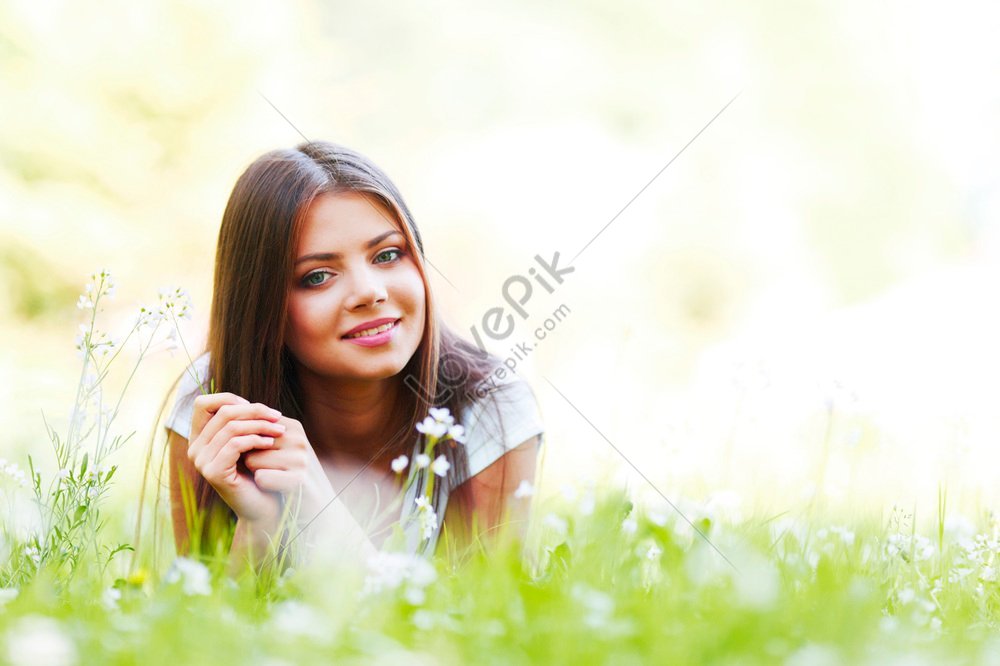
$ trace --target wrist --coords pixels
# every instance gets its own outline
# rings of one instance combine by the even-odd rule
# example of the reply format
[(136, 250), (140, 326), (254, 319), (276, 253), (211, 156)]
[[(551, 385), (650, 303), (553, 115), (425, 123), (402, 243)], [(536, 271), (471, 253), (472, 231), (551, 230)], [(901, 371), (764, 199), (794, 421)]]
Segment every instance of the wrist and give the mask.
[(335, 500), (337, 496), (327, 478), (325, 478), (320, 481), (311, 483), (303, 486), (301, 498), (299, 505), (299, 520), (310, 521), (326, 508)]
[(272, 515), (268, 515), (238, 518), (238, 526), (242, 524), (243, 529), (249, 534), (259, 537), (272, 537), (277, 533), (280, 523), (281, 513), (276, 513)]

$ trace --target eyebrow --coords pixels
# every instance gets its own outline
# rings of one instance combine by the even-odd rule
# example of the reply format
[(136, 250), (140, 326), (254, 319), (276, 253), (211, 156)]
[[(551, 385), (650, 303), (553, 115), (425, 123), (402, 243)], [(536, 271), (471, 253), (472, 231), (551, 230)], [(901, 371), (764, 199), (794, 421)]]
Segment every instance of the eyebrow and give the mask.
[[(298, 265), (311, 260), (326, 261), (338, 260), (342, 258), (342, 254), (335, 252), (323, 252), (305, 255), (295, 260), (294, 265)], [(393, 235), (404, 235), (399, 231), (394, 229), (386, 232), (368, 241), (365, 245), (367, 249), (373, 248), (387, 238)]]

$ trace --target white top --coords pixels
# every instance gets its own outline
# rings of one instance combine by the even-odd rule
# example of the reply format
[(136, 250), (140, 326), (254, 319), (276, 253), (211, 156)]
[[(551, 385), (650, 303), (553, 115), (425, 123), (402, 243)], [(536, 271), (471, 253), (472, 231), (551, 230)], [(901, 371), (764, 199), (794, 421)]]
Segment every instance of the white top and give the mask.
[[(538, 436), (541, 446), (544, 431), (538, 404), (528, 383), (513, 373), (507, 372), (505, 378), (490, 384), (486, 397), (475, 399), (455, 416), (456, 422), (464, 426), (466, 433), (466, 450), (471, 478), (483, 471), (507, 452), (534, 436)], [(193, 414), (194, 399), (199, 393), (198, 382), (206, 382), (209, 357), (207, 353), (197, 359), (180, 381), (174, 406), (166, 421), (167, 428), (189, 439)], [(438, 526), (425, 549), (420, 547), (421, 527), (418, 520), (411, 519), (416, 497), (416, 484), (412, 484), (404, 497), (401, 517), (408, 552), (433, 552), (440, 533), (440, 523), (444, 516), (450, 487), (442, 487), (440, 505), (434, 507), (438, 518)], [(420, 443), (415, 437), (414, 450), (410, 457), (412, 461)]]

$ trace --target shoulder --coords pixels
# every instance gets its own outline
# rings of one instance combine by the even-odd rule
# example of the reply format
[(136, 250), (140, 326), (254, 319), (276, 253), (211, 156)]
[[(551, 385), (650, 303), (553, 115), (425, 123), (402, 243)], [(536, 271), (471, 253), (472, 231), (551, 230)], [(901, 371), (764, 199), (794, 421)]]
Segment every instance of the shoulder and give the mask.
[(164, 426), (188, 439), (190, 433), (195, 399), (203, 390), (208, 391), (210, 354), (206, 352), (187, 366), (177, 383), (176, 395), (173, 407)]
[(465, 444), (470, 476), (474, 476), (505, 454), (524, 442), (537, 436), (541, 444), (544, 429), (541, 412), (535, 395), (529, 383), (521, 377), (508, 373), (506, 377), (484, 386), (474, 400), (461, 411), (457, 420), (465, 428), (466, 438)]
[(178, 392), (187, 394), (200, 392), (202, 388), (208, 391), (210, 354), (205, 352), (191, 363), (185, 370), (179, 382)]

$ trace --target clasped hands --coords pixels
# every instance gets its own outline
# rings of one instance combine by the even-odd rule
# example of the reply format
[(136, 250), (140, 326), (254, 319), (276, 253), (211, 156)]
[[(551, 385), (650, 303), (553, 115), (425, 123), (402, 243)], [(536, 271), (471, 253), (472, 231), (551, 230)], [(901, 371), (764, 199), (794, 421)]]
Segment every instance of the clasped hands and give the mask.
[[(312, 520), (335, 496), (331, 484), (300, 423), (261, 403), (253, 403), (230, 392), (196, 396), (188, 452), (189, 460), (240, 519), (271, 531), (277, 527), (282, 511), (282, 502), (300, 497), (299, 518), (304, 521)], [(248, 473), (239, 467), (241, 457)]]

